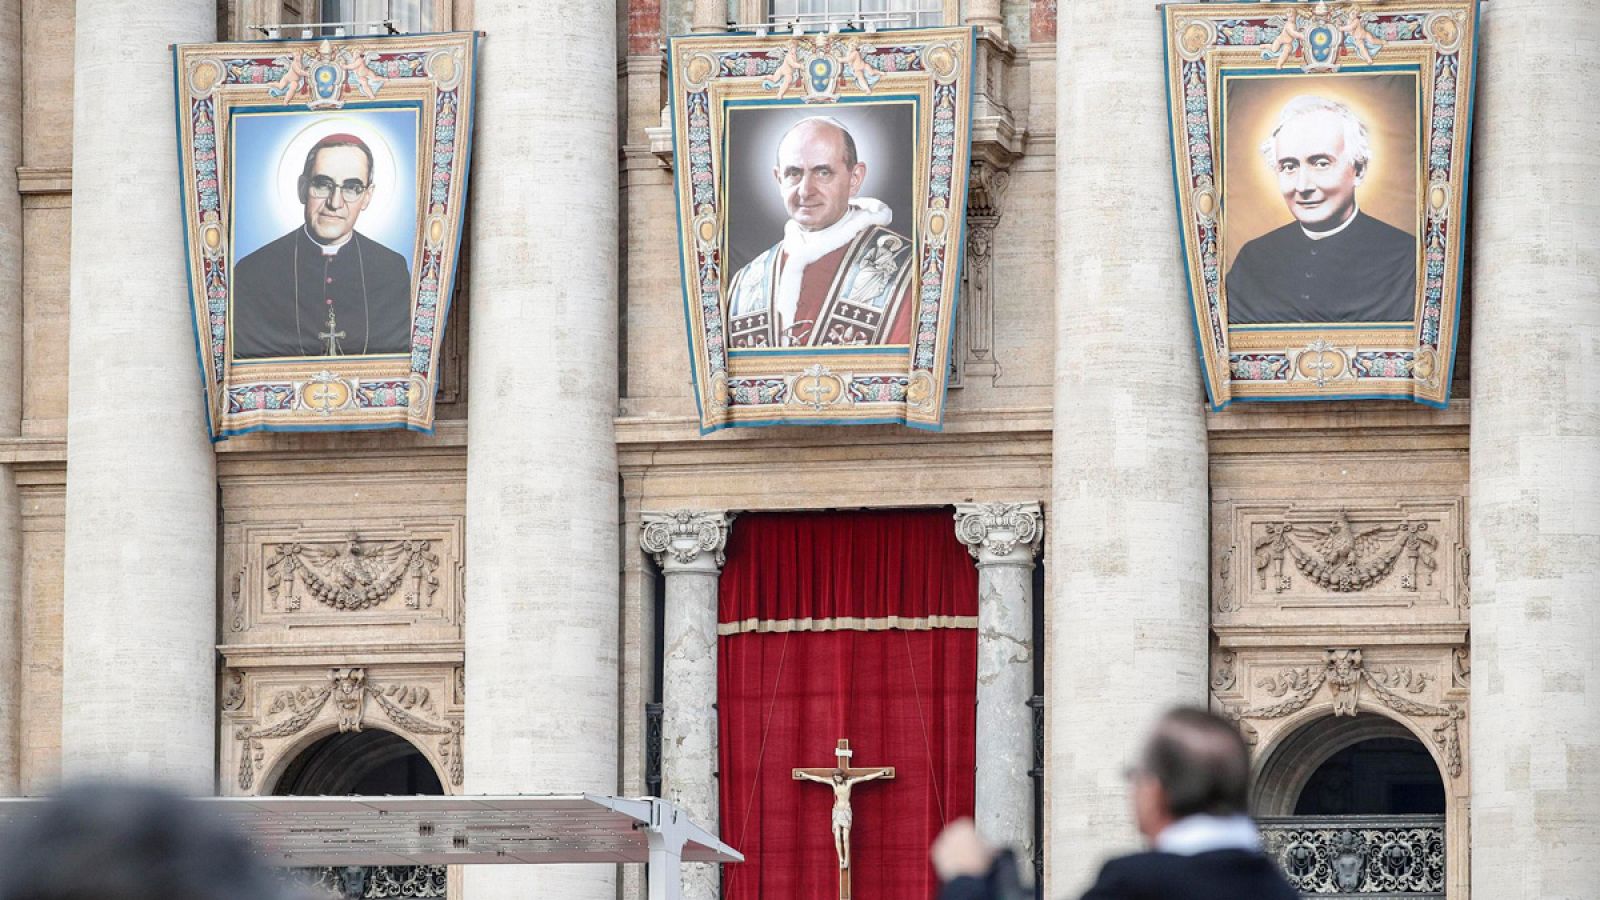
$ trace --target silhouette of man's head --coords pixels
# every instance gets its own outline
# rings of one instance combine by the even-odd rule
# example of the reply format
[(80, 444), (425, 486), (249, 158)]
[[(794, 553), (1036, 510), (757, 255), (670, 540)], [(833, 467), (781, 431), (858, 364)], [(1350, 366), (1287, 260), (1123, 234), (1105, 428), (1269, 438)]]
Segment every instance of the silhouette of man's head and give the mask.
[(1158, 722), (1144, 748), (1133, 774), (1135, 813), (1141, 833), (1151, 839), (1170, 823), (1197, 814), (1222, 816), (1241, 815), (1247, 812), (1250, 775), (1249, 750), (1237, 730), (1227, 720), (1201, 709), (1181, 707), (1167, 712)]
[(0, 900), (285, 900), (300, 896), (256, 856), (243, 836), (201, 805), (161, 789), (112, 783), (87, 783), (68, 788), (39, 806), (33, 816), (18, 820), (0, 836)]

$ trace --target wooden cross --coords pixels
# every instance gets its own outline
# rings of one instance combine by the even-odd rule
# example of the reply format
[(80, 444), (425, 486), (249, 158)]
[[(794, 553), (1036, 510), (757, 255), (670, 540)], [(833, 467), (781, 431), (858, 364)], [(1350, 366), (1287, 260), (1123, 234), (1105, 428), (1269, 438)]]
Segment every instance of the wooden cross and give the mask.
[(817, 782), (828, 786), (833, 790), (835, 799), (831, 812), (831, 829), (839, 865), (839, 900), (851, 900), (851, 880), (850, 837), (852, 825), (851, 790), (856, 784), (877, 779), (892, 779), (896, 776), (894, 767), (875, 767), (855, 768), (848, 766), (852, 754), (847, 740), (840, 738), (835, 752), (837, 764), (833, 767), (817, 768), (794, 768), (792, 774), (793, 779)]
[(336, 331), (337, 325), (333, 308), (329, 305), (325, 325), (327, 331), (318, 334), (318, 338), (326, 342), (326, 356), (334, 356), (339, 355), (338, 340), (342, 339), (347, 335), (342, 331)]

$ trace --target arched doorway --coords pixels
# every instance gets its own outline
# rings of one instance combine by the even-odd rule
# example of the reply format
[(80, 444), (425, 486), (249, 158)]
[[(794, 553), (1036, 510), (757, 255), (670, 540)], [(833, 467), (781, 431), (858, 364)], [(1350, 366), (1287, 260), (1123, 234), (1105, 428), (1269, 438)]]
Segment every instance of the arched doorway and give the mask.
[(1325, 717), (1309, 723), (1290, 735), (1265, 761), (1257, 778), (1254, 801), (1267, 848), (1305, 896), (1362, 896), (1444, 898), (1446, 887), (1446, 787), (1429, 749), (1402, 724), (1378, 715), (1366, 713), (1352, 717)]
[[(369, 728), (359, 731), (331, 734), (311, 744), (289, 761), (271, 792), (278, 796), (411, 795), (444, 795), (443, 783), (427, 757), (404, 737), (381, 729)], [(306, 876), (315, 886), (347, 900), (370, 898), (444, 898), (448, 895), (446, 866), (378, 866), (374, 867), (332, 867), (304, 870)]]

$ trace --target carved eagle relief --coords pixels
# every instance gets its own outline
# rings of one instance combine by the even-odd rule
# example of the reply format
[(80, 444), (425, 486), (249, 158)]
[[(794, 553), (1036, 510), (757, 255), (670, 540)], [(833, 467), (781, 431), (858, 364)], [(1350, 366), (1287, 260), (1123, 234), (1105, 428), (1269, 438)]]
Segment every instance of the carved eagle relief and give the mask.
[[(363, 541), (353, 535), (339, 544), (292, 543), (277, 546), (275, 555), (267, 565), (268, 593), (275, 601), (281, 592), (287, 595), (288, 609), (298, 608), (299, 600), (294, 589), (295, 582), (324, 605), (340, 610), (363, 610), (380, 604), (394, 594), (409, 574), (425, 581), (430, 595), (438, 586), (437, 578), (430, 575), (439, 558), (429, 551), (429, 542), (412, 540), (377, 542)], [(417, 598), (415, 590), (408, 598), (408, 605), (415, 607)]]
[(1254, 542), (1255, 565), (1264, 582), (1267, 567), (1278, 564), (1278, 592), (1287, 588), (1287, 579), (1282, 576), (1282, 561), (1288, 555), (1302, 574), (1324, 589), (1339, 592), (1360, 591), (1373, 586), (1389, 575), (1403, 554), (1411, 563), (1409, 572), (1402, 575), (1400, 587), (1416, 591), (1419, 572), (1430, 581), (1437, 564), (1433, 554), (1438, 540), (1427, 532), (1427, 523), (1406, 521), (1360, 527), (1352, 524), (1346, 511), (1340, 510), (1326, 526), (1302, 523), (1268, 524), (1266, 537)]

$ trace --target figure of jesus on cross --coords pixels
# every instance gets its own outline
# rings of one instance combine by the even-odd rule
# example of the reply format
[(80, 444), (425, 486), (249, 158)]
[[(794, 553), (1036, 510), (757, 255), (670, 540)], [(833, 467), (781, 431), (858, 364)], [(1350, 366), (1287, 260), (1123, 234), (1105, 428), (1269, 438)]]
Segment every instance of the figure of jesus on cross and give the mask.
[(831, 828), (840, 870), (840, 900), (849, 900), (850, 838), (853, 816), (850, 801), (851, 791), (856, 784), (877, 779), (894, 779), (896, 770), (892, 767), (853, 768), (848, 765), (852, 754), (847, 740), (840, 739), (835, 752), (837, 762), (834, 768), (794, 768), (791, 776), (797, 780), (804, 780), (825, 784), (832, 788), (835, 797), (831, 812)]

